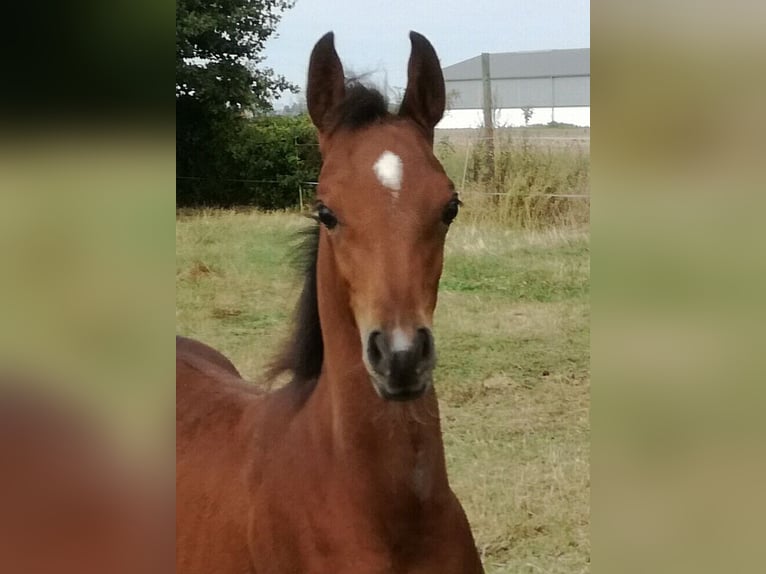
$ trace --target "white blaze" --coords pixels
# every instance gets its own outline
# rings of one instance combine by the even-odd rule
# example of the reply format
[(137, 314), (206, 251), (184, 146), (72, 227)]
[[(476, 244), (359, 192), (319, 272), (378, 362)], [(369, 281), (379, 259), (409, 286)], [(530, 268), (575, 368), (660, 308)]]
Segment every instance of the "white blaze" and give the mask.
[(372, 168), (381, 184), (388, 188), (398, 192), (401, 188), (402, 176), (402, 162), (399, 156), (387, 150), (378, 158), (378, 159)]

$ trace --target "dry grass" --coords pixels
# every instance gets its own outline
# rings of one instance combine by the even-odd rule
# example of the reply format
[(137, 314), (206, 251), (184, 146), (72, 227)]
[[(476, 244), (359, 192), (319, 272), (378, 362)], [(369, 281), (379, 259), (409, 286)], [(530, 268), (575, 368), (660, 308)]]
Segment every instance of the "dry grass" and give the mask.
[(488, 141), (479, 130), (440, 130), (436, 136), (436, 153), (466, 203), (466, 216), (481, 224), (492, 224), (516, 228), (536, 228), (570, 226), (580, 226), (589, 222), (590, 167), (589, 144), (589, 128), (570, 129), (544, 128), (506, 128), (496, 130), (491, 154)]
[[(493, 226), (462, 214), (449, 233), (435, 329), (440, 358), (435, 380), (440, 399), (450, 480), (468, 513), (488, 574), (530, 572), (586, 572), (589, 568), (589, 300), (589, 244), (587, 230), (580, 228), (549, 228), (537, 231), (522, 231)], [(307, 223), (296, 214), (219, 211), (203, 211), (180, 214), (177, 224), (177, 321), (179, 333), (199, 338), (225, 352), (247, 378), (256, 379), (283, 337), (299, 288), (287, 266), (291, 256), (291, 233)]]

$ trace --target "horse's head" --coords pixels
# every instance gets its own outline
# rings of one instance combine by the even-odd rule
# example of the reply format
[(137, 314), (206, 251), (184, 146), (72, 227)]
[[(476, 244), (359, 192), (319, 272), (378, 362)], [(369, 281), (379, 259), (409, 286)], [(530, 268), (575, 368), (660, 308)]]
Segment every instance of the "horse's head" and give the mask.
[(348, 294), (348, 302), (361, 339), (363, 360), (378, 394), (386, 399), (403, 400), (420, 397), (431, 384), (436, 352), (431, 328), (442, 264), (445, 235), (460, 206), (454, 187), (433, 153), (433, 131), (445, 108), (445, 86), (439, 62), (432, 45), (421, 35), (410, 32), (412, 47), (408, 70), (408, 83), (398, 116), (388, 113), (381, 94), (360, 86), (348, 86), (330, 32), (315, 45), (310, 62), (307, 95), (308, 111), (319, 132), (323, 164), (319, 180), (317, 215), (322, 225), (319, 258), (331, 267), (334, 286)]

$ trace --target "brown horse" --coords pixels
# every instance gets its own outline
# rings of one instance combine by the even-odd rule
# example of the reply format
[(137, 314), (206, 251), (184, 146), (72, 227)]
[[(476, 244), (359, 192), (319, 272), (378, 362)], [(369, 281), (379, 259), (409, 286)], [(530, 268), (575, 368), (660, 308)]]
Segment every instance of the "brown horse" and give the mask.
[(465, 513), (448, 484), (436, 396), (431, 379), (437, 353), (431, 331), (446, 232), (460, 205), (454, 188), (433, 153), (433, 130), (445, 110), (445, 83), (434, 48), (423, 36), (412, 32), (407, 88), (398, 116), (389, 113), (381, 93), (346, 81), (330, 32), (317, 43), (311, 55), (307, 95), (309, 113), (318, 130), (323, 163), (318, 187), (317, 225), (309, 241), (308, 264), (293, 335), (271, 373), (292, 372), (292, 383), (266, 395), (244, 381), (228, 359), (201, 343), (185, 339), (177, 341), (177, 571), (182, 574), (245, 573), (393, 574), (408, 573), (471, 574), (483, 571)]

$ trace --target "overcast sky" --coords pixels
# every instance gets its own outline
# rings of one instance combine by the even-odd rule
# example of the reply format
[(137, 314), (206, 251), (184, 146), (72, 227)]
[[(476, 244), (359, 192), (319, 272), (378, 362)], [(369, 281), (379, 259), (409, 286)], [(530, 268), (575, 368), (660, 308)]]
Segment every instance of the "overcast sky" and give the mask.
[[(483, 52), (500, 52), (590, 47), (590, 9), (588, 0), (472, 0), (468, 1), (404, 0), (297, 0), (296, 6), (284, 13), (277, 30), (279, 37), (271, 37), (266, 46), (264, 63), (304, 89), (309, 55), (314, 44), (325, 32), (334, 31), (336, 47), (348, 75), (373, 72), (372, 78), (380, 85), (386, 72), (390, 87), (404, 88), (406, 83), (406, 65), (410, 49), (408, 31), (414, 30), (424, 34), (435, 47), (443, 67), (471, 58)], [(277, 108), (293, 100), (288, 95), (276, 104)]]

